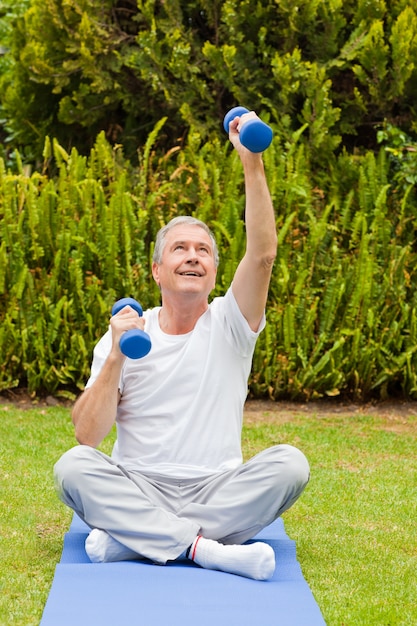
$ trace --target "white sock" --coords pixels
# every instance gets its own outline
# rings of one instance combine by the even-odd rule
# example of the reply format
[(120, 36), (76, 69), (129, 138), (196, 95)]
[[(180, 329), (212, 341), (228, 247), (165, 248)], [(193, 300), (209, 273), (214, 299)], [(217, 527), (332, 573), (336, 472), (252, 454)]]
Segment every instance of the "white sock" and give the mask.
[(267, 544), (260, 542), (250, 544), (238, 545), (225, 545), (213, 540), (198, 536), (192, 544), (189, 554), (189, 558), (202, 567), (208, 569), (213, 569), (239, 575), (258, 580), (266, 580), (272, 577), (275, 569), (275, 554), (273, 548)]
[(113, 538), (105, 531), (98, 529), (93, 529), (88, 536), (85, 542), (85, 547), (87, 555), (93, 563), (97, 563), (139, 559), (139, 555)]

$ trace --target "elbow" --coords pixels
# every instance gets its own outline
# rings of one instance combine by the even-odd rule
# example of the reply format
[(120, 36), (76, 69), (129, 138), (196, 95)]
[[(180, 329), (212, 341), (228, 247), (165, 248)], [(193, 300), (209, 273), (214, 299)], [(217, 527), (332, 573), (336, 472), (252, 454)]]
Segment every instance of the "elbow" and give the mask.
[(273, 265), (277, 256), (278, 240), (277, 234), (275, 230), (271, 234), (271, 238), (268, 244), (264, 249), (263, 254), (264, 259), (264, 263), (266, 267), (272, 268)]
[(92, 434), (87, 433), (82, 429), (75, 426), (75, 438), (77, 442), (81, 445), (85, 445), (90, 447), (95, 448), (98, 446), (100, 442), (95, 440), (91, 435)]
[(262, 261), (262, 265), (265, 269), (267, 271), (272, 271), (273, 266), (275, 262), (277, 254), (277, 250), (276, 247), (268, 251), (263, 255)]
[(74, 433), (76, 441), (81, 445), (85, 445), (90, 447), (95, 448), (99, 445), (101, 440), (97, 439), (94, 432), (87, 428), (83, 420), (79, 418), (77, 411), (73, 411), (72, 416), (72, 420), (74, 427)]
[(271, 271), (277, 256), (277, 243), (273, 241), (269, 244), (264, 246), (256, 252), (252, 251), (252, 260), (256, 263), (257, 267), (267, 272)]

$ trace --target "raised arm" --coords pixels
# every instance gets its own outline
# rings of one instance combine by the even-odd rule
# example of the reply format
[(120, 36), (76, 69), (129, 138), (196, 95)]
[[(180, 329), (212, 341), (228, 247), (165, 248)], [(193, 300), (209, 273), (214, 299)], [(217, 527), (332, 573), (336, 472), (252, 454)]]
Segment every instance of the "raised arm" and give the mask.
[(232, 284), (232, 289), (240, 310), (248, 322), (253, 331), (257, 331), (265, 308), (273, 265), (276, 255), (277, 239), (274, 210), (265, 175), (263, 160), (261, 153), (252, 153), (241, 144), (239, 138), (239, 130), (247, 120), (257, 116), (253, 111), (243, 115), (229, 123), (229, 137), (240, 157), (244, 171), (246, 200), (245, 213), (246, 235), (246, 251), (236, 271)]
[(110, 431), (116, 419), (117, 409), (120, 399), (119, 384), (122, 368), (126, 357), (121, 352), (119, 346), (120, 336), (127, 330), (131, 328), (143, 328), (144, 322), (132, 308), (126, 307), (116, 315), (112, 317), (110, 322), (112, 330), (112, 348), (97, 377), (92, 386), (86, 389), (77, 400), (72, 411), (72, 418), (75, 428), (75, 435), (78, 442), (93, 447), (97, 447)]

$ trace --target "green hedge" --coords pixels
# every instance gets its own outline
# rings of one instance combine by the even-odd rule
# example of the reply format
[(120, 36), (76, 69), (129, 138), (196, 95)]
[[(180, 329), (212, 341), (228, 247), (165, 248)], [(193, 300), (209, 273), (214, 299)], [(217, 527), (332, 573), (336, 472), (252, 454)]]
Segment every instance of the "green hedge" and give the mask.
[(0, 137), (6, 154), (11, 146), (20, 148), (28, 160), (37, 162), (46, 134), (53, 134), (65, 148), (75, 146), (86, 155), (100, 129), (115, 141), (123, 144), (126, 154), (135, 155), (137, 143), (142, 145), (153, 126), (163, 115), (168, 117), (161, 142), (165, 148), (189, 131), (191, 124), (197, 125), (206, 138), (220, 137), (223, 116), (230, 107), (240, 104), (257, 111), (273, 124), (276, 134), (285, 139), (305, 123), (305, 140), (317, 162), (323, 164), (340, 145), (375, 149), (375, 127), (387, 120), (416, 136), (417, 56), (417, 0), (349, 0), (304, 0), (295, 4), (289, 0), (170, 0), (166, 3), (153, 0), (26, 0), (3, 0), (0, 10), (0, 43), (4, 52), (0, 56)]
[[(225, 291), (244, 249), (244, 188), (240, 161), (226, 141), (202, 143), (198, 134), (191, 132), (185, 147), (159, 155), (153, 147), (165, 122), (163, 118), (150, 135), (135, 169), (125, 159), (120, 148), (112, 148), (101, 133), (88, 157), (82, 156), (74, 149), (69, 155), (55, 140), (45, 142), (43, 171), (28, 174), (19, 163), (17, 172), (0, 168), (0, 389), (24, 384), (33, 392), (64, 393), (84, 386), (95, 342), (107, 328), (111, 306), (118, 297), (133, 295), (146, 307), (159, 303), (159, 295), (150, 274), (152, 243), (159, 227), (175, 214), (193, 214), (209, 223), (218, 238), (221, 259), (215, 296)], [(299, 133), (283, 146), (276, 138), (264, 155), (269, 182), (276, 210), (279, 246), (268, 306), (268, 326), (258, 342), (250, 385), (251, 392), (258, 397), (305, 399), (339, 394), (361, 399), (399, 394), (412, 398), (417, 396), (416, 221), (417, 202), (412, 179), (414, 153), (403, 138), (388, 128), (380, 137), (384, 144), (378, 154), (368, 153), (363, 157), (340, 154), (327, 172), (313, 172)]]

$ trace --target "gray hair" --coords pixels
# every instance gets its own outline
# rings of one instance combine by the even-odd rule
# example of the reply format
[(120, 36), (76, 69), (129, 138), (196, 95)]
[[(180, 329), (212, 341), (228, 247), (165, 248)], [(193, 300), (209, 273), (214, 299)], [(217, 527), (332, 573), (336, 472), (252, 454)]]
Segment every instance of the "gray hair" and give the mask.
[(219, 256), (217, 244), (214, 235), (208, 226), (202, 221), (191, 216), (179, 216), (172, 219), (164, 226), (157, 233), (153, 255), (153, 262), (160, 264), (162, 261), (162, 256), (165, 244), (165, 239), (168, 232), (174, 227), (181, 224), (194, 225), (203, 229), (209, 236), (211, 240), (215, 265), (217, 267), (219, 263)]

